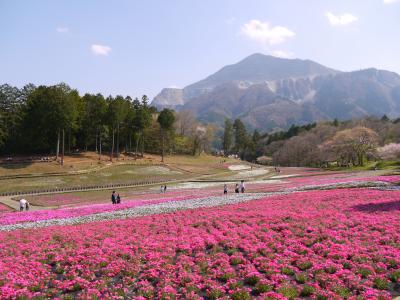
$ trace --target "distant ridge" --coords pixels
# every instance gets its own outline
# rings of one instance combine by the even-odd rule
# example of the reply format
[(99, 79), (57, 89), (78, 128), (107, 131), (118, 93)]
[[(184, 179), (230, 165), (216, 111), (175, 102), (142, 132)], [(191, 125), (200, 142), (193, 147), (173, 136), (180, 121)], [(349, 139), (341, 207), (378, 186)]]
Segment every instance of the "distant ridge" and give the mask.
[(191, 109), (201, 120), (222, 124), (225, 118), (234, 118), (241, 117), (248, 127), (266, 130), (276, 128), (286, 128), (294, 123), (299, 124), (325, 119), (346, 119), (371, 115), (380, 116), (384, 114), (394, 117), (400, 116), (400, 76), (396, 73), (372, 68), (350, 72), (343, 72), (326, 67), (310, 60), (277, 58), (272, 56), (257, 53), (249, 56), (235, 64), (226, 66), (204, 79), (187, 86), (183, 89), (164, 89), (153, 99), (153, 104), (160, 108), (167, 107), (178, 109)]

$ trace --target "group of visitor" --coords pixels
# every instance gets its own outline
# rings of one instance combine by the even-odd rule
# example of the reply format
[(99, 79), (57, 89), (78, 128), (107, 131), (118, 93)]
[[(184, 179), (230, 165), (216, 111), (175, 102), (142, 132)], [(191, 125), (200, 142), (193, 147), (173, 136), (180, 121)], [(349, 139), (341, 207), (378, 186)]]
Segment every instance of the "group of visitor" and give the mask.
[[(236, 183), (235, 188), (235, 193), (244, 193), (245, 191), (245, 185), (244, 180), (241, 180), (240, 184), (238, 183)], [(227, 184), (224, 184), (224, 195), (227, 195), (228, 193), (228, 188)]]
[(162, 187), (161, 185), (160, 192), (162, 193), (166, 193), (167, 189), (167, 185), (163, 185)]
[(25, 199), (20, 199), (20, 211), (23, 211), (25, 209), (27, 211), (29, 210), (30, 206), (29, 202)]
[(115, 191), (113, 191), (111, 197), (112, 204), (120, 204), (121, 202), (121, 198), (119, 192), (117, 195)]

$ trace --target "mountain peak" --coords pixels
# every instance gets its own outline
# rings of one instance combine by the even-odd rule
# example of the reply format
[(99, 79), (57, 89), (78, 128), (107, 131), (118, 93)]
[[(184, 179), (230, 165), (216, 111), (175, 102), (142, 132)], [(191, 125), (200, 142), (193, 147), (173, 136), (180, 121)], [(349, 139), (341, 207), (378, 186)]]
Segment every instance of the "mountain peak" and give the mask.
[(312, 77), (320, 75), (334, 74), (338, 72), (310, 60), (290, 59), (280, 58), (259, 53), (254, 53), (235, 64), (229, 65), (224, 67), (215, 73), (198, 82), (184, 88), (184, 97), (189, 98), (197, 96), (206, 91), (210, 91), (217, 86), (230, 81), (242, 81), (254, 84), (290, 78), (303, 78)]

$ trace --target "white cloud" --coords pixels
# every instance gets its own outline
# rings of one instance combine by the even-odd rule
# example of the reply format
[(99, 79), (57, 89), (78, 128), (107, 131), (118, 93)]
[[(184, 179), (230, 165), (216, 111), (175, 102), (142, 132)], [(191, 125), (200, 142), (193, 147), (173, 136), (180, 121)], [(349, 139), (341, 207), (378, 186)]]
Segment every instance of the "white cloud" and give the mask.
[(383, 0), (383, 3), (386, 4), (390, 4), (398, 2), (398, 0)]
[(251, 39), (261, 43), (270, 45), (274, 44), (278, 44), (284, 42), (289, 38), (295, 36), (295, 33), (290, 30), (286, 27), (278, 26), (271, 27), (268, 22), (263, 22), (259, 20), (254, 19), (244, 24), (241, 28), (241, 33)]
[(273, 56), (281, 58), (292, 58), (294, 57), (294, 53), (289, 51), (275, 50), (270, 53)]
[(69, 28), (67, 27), (57, 27), (56, 30), (58, 33), (65, 33), (69, 32)]
[(111, 47), (104, 45), (95, 44), (91, 45), (92, 54), (99, 55), (108, 56), (108, 55), (111, 51), (112, 50)]
[(325, 14), (329, 21), (332, 26), (343, 26), (348, 25), (358, 20), (359, 19), (355, 16), (349, 13), (345, 13), (341, 15), (336, 15), (330, 12), (328, 12)]

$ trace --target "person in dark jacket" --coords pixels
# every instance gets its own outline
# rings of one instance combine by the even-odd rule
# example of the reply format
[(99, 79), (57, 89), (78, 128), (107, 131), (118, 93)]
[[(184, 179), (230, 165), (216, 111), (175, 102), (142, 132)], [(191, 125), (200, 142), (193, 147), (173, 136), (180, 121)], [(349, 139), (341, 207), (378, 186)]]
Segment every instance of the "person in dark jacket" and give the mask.
[(116, 199), (116, 203), (119, 204), (121, 203), (121, 198), (119, 194), (118, 194)]
[(112, 204), (116, 204), (116, 196), (115, 191), (113, 191), (111, 196)]

